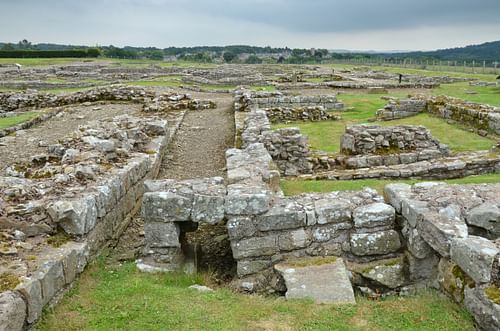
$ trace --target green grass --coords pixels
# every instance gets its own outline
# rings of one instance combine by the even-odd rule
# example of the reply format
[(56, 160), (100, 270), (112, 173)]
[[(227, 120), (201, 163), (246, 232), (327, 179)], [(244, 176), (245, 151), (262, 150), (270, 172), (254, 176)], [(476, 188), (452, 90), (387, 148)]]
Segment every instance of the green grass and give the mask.
[(25, 113), (12, 117), (8, 117), (0, 118), (0, 129), (2, 129), (16, 125), (27, 121), (39, 115), (39, 113), (33, 112), (25, 112)]
[[(324, 193), (334, 191), (360, 190), (366, 187), (370, 187), (376, 189), (378, 192), (383, 193), (383, 189), (387, 184), (394, 183), (404, 183), (411, 184), (430, 180), (388, 180), (367, 179), (363, 180), (341, 180), (337, 181), (321, 180), (281, 180), (281, 187), (286, 196), (291, 196), (309, 192), (320, 192)], [(500, 174), (486, 174), (488, 175), (471, 176), (457, 179), (443, 180), (442, 181), (452, 184), (467, 184), (490, 183), (500, 183)]]
[[(459, 124), (448, 124), (445, 120), (425, 114), (399, 120), (368, 123), (369, 120), (375, 118), (377, 109), (381, 108), (388, 102), (380, 98), (380, 95), (362, 94), (340, 94), (337, 99), (344, 102), (349, 111), (337, 113), (343, 118), (339, 121), (311, 122), (299, 122), (273, 125), (273, 129), (295, 126), (300, 128), (302, 133), (308, 136), (310, 145), (313, 150), (322, 151), (330, 153), (339, 152), (340, 146), (340, 140), (345, 131), (345, 127), (349, 125), (365, 123), (388, 126), (405, 124), (408, 125), (424, 125), (429, 129), (435, 138), (448, 145), (452, 151), (458, 152), (490, 149), (495, 143), (493, 139), (478, 136), (474, 133), (464, 130)], [(393, 92), (388, 95), (399, 97), (405, 96), (405, 92)]]
[[(500, 87), (489, 87), (471, 86), (467, 83), (454, 83), (452, 84), (443, 84), (439, 87), (432, 90), (432, 95), (443, 95), (450, 96), (473, 102), (487, 104), (497, 107), (500, 107)], [(471, 94), (466, 92), (474, 92), (477, 94)]]
[(454, 71), (438, 70), (439, 68), (434, 66), (430, 66), (429, 69), (419, 69), (399, 67), (374, 65), (370, 66), (362, 64), (357, 65), (349, 64), (329, 64), (328, 67), (332, 67), (336, 69), (347, 69), (351, 70), (356, 67), (368, 67), (372, 70), (383, 71), (391, 73), (397, 73), (417, 75), (426, 76), (447, 76), (452, 77), (463, 78), (476, 79), (484, 81), (495, 81), (497, 74), (488, 74), (478, 73), (483, 69), (476, 68), (476, 73), (469, 72), (465, 73), (464, 72)]
[(90, 61), (99, 61), (96, 59), (74, 58), (0, 58), (0, 64), (13, 64), (17, 63), (26, 66), (33, 66), (52, 65), (67, 64), (72, 62), (83, 61), (89, 62)]
[(298, 300), (286, 301), (281, 298), (239, 294), (223, 288), (209, 293), (200, 293), (187, 287), (192, 284), (204, 282), (202, 276), (190, 276), (175, 274), (147, 274), (137, 271), (134, 264), (129, 262), (119, 266), (106, 265), (104, 260), (90, 267), (56, 307), (46, 311), (36, 329), (40, 331), (49, 330), (215, 330), (423, 330), (474, 330), (472, 319), (464, 310), (443, 296), (431, 291), (423, 291), (415, 296), (402, 298), (392, 297), (378, 301), (369, 301), (363, 298), (357, 298), (357, 305), (317, 305), (308, 300)]

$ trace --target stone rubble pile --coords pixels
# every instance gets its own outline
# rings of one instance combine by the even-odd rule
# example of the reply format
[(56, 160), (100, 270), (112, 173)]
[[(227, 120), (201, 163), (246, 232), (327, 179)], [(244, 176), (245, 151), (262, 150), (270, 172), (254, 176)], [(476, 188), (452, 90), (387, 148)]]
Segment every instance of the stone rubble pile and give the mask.
[(427, 103), (425, 100), (409, 98), (410, 99), (396, 99), (392, 100), (386, 105), (381, 109), (377, 110), (376, 117), (380, 120), (391, 120), (404, 118), (414, 116), (420, 114), (426, 110)]
[(143, 111), (147, 113), (152, 112), (166, 112), (176, 110), (181, 110), (185, 109), (194, 110), (198, 110), (211, 109), (216, 108), (216, 104), (210, 100), (204, 100), (192, 99), (189, 94), (162, 94), (157, 96), (151, 100), (144, 103), (143, 107)]

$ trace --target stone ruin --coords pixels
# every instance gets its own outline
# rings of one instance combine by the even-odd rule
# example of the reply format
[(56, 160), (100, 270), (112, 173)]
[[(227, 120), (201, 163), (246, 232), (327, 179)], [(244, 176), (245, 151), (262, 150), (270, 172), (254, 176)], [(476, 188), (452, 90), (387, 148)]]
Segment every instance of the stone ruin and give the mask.
[(377, 118), (381, 120), (390, 120), (408, 117), (416, 115), (425, 112), (447, 120), (452, 120), (474, 129), (482, 135), (486, 135), (490, 132), (500, 135), (500, 109), (491, 106), (464, 101), (456, 98), (440, 96), (436, 97), (418, 96), (408, 99), (392, 100), (383, 108), (377, 111)]
[(349, 157), (343, 160), (348, 168), (364, 168), (371, 166), (406, 164), (448, 156), (449, 152), (448, 147), (433, 138), (429, 130), (422, 126), (408, 126), (410, 125), (382, 127), (377, 125), (354, 125), (346, 127), (346, 132), (341, 139), (341, 152)]

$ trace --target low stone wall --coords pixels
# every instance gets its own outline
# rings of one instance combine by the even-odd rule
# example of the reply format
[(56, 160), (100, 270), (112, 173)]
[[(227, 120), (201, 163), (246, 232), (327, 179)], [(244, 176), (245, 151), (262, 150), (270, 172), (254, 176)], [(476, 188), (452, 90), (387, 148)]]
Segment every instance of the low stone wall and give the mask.
[(317, 121), (334, 120), (338, 120), (339, 117), (329, 112), (325, 111), (324, 107), (320, 106), (315, 107), (309, 107), (287, 108), (279, 107), (267, 108), (263, 108), (267, 115), (271, 123), (283, 123), (295, 121)]
[[(43, 251), (37, 253), (37, 260), (27, 260), (28, 266), (24, 275), (17, 275), (21, 283), (14, 289), (0, 293), (0, 329), (11, 330), (21, 330), (38, 319), (44, 306), (50, 302), (81, 273), (89, 260), (97, 255), (102, 248), (117, 240), (126, 228), (140, 206), (142, 199), (144, 180), (156, 176), (161, 162), (161, 157), (171, 137), (167, 130), (165, 121), (153, 118), (135, 118), (128, 116), (120, 116), (108, 122), (91, 123), (59, 145), (49, 146), (47, 156), (37, 156), (29, 166), (13, 167), (10, 174), (39, 179), (8, 177), (0, 178), (0, 205), (7, 213), (5, 218), (0, 217), (1, 228), (17, 232), (21, 241), (47, 233), (53, 233), (56, 227), (60, 227), (77, 241), (70, 241), (59, 248), (43, 246)], [(100, 164), (98, 160), (103, 160), (105, 164)]]
[(335, 109), (336, 110), (341, 110), (344, 106), (342, 103), (338, 102), (335, 95), (305, 96), (286, 96), (279, 92), (256, 92), (245, 90), (238, 90), (235, 94), (235, 98), (234, 105), (235, 111), (249, 111), (253, 109), (272, 108), (278, 107), (283, 108), (293, 108), (316, 107), (320, 106), (327, 110)]
[(422, 88), (429, 89), (436, 88), (440, 86), (440, 84), (436, 82), (427, 82), (417, 83), (409, 82), (395, 83), (386, 81), (374, 82), (376, 83), (345, 81), (329, 81), (331, 82), (313, 83), (306, 82), (302, 83), (279, 83), (273, 84), (280, 90), (307, 89), (324, 89), (328, 88), (341, 89), (366, 89), (375, 87), (379, 87), (387, 89), (397, 89), (402, 88), (415, 89)]
[(478, 130), (490, 131), (500, 136), (500, 109), (495, 107), (463, 101), (459, 99), (439, 96), (441, 97), (432, 97), (427, 100), (427, 111), (432, 114), (436, 115), (443, 118), (453, 120)]
[(389, 120), (407, 117), (416, 115), (422, 112), (426, 112), (442, 118), (455, 121), (484, 133), (491, 132), (496, 134), (500, 134), (500, 109), (487, 105), (468, 102), (456, 98), (441, 96), (435, 97), (421, 96), (417, 96), (410, 99), (396, 100), (391, 100), (384, 108), (377, 111), (377, 118), (384, 120)]
[[(312, 174), (299, 175), (300, 179), (315, 180), (344, 180), (367, 179), (377, 178), (378, 179), (444, 179), (461, 178), (469, 176), (493, 173), (500, 173), (500, 156), (494, 153), (490, 153), (486, 151), (461, 154), (451, 157), (445, 157), (418, 161), (419, 156), (411, 153), (395, 154), (394, 159), (390, 158), (383, 158), (379, 156), (365, 156), (350, 158), (345, 158), (337, 157), (333, 159), (328, 157), (319, 158), (315, 163), (315, 169), (319, 171)], [(352, 169), (345, 169), (346, 163), (348, 167), (354, 168)], [(383, 165), (383, 161), (388, 164)]]
[(97, 85), (93, 83), (79, 82), (58, 82), (36, 81), (0, 81), (0, 87), (4, 88), (17, 89), (42, 89), (40, 90), (49, 89), (77, 88), (81, 88), (92, 87)]
[(414, 116), (425, 111), (426, 111), (427, 102), (425, 100), (417, 99), (408, 99), (391, 100), (384, 108), (378, 110), (376, 115), (378, 120), (391, 120), (404, 118)]
[(244, 124), (241, 135), (242, 147), (244, 148), (254, 143), (263, 143), (278, 167), (282, 175), (288, 175), (293, 176), (312, 172), (312, 166), (310, 158), (310, 151), (306, 137), (301, 134), (299, 128), (285, 128), (272, 131), (270, 125), (268, 118), (264, 110), (254, 110), (246, 113)]
[(376, 125), (351, 125), (346, 128), (346, 132), (341, 139), (341, 150), (344, 155), (361, 155), (374, 154), (379, 155), (430, 150), (435, 151), (439, 154), (448, 155), (448, 149), (446, 145), (442, 145), (433, 137), (428, 129), (423, 126), (412, 126), (408, 125), (383, 127)]
[(500, 326), (500, 306), (498, 300), (500, 273), (499, 265), (500, 257), (500, 247), (498, 240), (500, 233), (500, 207), (499, 202), (500, 184), (464, 185), (449, 185), (441, 183), (423, 183), (412, 186), (404, 184), (392, 184), (385, 187), (385, 196), (398, 213), (406, 246), (405, 254), (408, 264), (411, 280), (415, 282), (422, 282), (436, 285), (456, 301), (463, 304), (474, 317), (479, 328), (486, 330), (498, 330)]

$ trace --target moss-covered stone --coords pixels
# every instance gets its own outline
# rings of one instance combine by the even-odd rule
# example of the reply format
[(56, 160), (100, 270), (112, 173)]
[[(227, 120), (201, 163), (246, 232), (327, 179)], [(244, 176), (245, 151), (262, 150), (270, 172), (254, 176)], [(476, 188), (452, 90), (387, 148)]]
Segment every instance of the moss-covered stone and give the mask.
[(0, 275), (0, 292), (1, 292), (14, 289), (21, 281), (20, 281), (19, 277), (9, 272), (7, 272)]

